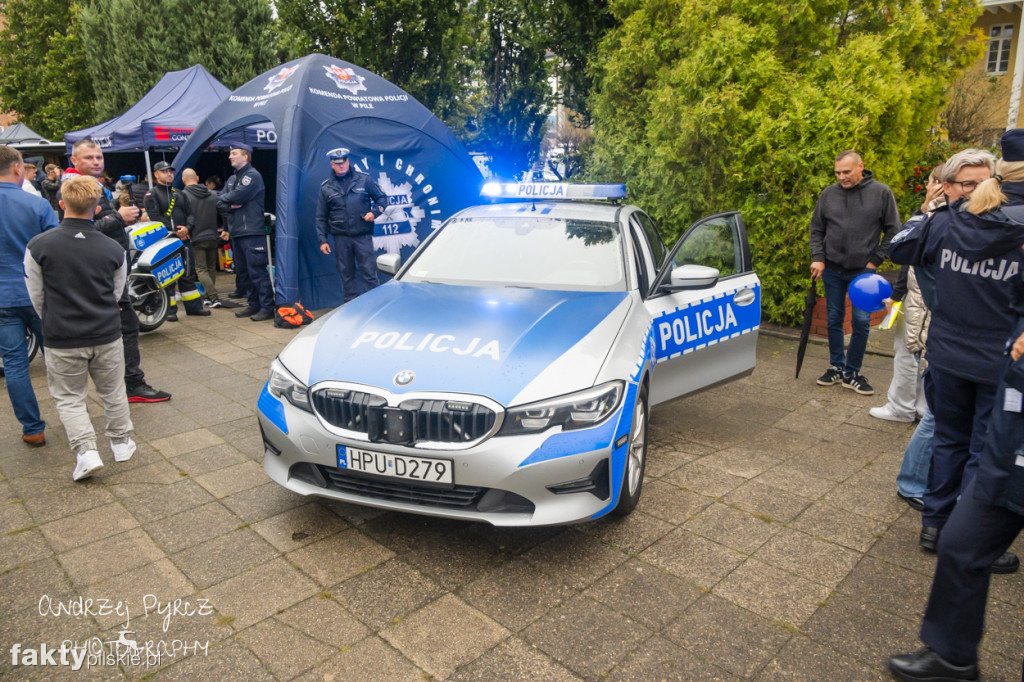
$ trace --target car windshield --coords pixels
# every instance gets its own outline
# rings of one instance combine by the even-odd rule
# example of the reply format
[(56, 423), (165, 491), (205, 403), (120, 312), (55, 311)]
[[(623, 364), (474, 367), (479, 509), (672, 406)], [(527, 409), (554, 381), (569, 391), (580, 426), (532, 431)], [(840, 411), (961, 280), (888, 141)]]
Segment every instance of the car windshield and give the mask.
[(403, 281), (440, 283), (477, 286), (506, 286), (545, 289), (593, 291), (622, 291), (626, 290), (620, 231), (617, 223), (559, 218), (514, 216), (458, 218), (447, 223), (414, 259), (402, 277)]

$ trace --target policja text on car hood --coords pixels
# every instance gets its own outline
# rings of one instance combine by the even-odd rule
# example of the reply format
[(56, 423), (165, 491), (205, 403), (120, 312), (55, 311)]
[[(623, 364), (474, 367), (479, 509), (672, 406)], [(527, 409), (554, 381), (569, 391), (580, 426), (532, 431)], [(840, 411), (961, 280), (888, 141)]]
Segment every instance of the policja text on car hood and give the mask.
[[(315, 342), (307, 386), (325, 380), (338, 380), (382, 387), (396, 393), (415, 391), (447, 391), (484, 395), (506, 405), (543, 370), (560, 358), (614, 311), (618, 318), (612, 326), (617, 330), (629, 307), (620, 305), (627, 296), (625, 292), (579, 292), (530, 289), (427, 285), (392, 281), (345, 305), (325, 322)], [(573, 369), (580, 386), (591, 386), (606, 357), (604, 353), (574, 360)], [(401, 387), (394, 380), (398, 373), (410, 371), (416, 378)]]

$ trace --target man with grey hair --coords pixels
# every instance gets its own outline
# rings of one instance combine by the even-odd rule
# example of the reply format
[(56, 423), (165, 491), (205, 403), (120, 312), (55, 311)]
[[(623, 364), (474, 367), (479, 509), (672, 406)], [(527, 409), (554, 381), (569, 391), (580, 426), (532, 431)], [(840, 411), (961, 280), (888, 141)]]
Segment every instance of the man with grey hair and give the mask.
[(861, 274), (873, 272), (885, 260), (889, 241), (901, 224), (894, 197), (890, 188), (874, 179), (873, 173), (865, 168), (860, 155), (852, 149), (837, 154), (834, 165), (837, 182), (823, 190), (816, 204), (810, 223), (811, 274), (814, 279), (822, 278), (825, 290), (830, 367), (817, 381), (817, 385), (830, 386), (839, 383), (861, 395), (872, 395), (874, 390), (860, 372), (869, 334), (870, 314), (854, 307), (852, 311), (852, 333), (848, 349), (844, 347), (844, 325), (847, 291), (851, 282)]

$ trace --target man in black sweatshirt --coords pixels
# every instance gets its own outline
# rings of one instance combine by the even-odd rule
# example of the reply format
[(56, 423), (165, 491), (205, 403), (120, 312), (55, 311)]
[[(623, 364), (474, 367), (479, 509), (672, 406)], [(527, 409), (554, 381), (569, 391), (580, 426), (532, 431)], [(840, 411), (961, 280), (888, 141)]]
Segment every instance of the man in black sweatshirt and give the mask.
[(873, 395), (873, 389), (860, 372), (869, 332), (870, 314), (853, 307), (852, 312), (852, 333), (849, 348), (844, 350), (844, 323), (847, 291), (850, 283), (861, 274), (873, 272), (886, 259), (888, 244), (901, 223), (892, 191), (885, 185), (875, 180), (871, 171), (865, 169), (860, 155), (855, 150), (845, 150), (836, 157), (834, 169), (837, 182), (823, 190), (815, 207), (810, 226), (811, 273), (814, 278), (822, 278), (825, 289), (830, 367), (817, 381), (818, 385), (829, 386), (838, 383), (863, 395)]
[(118, 243), (96, 230), (93, 220), (103, 190), (94, 178), (78, 175), (63, 182), (60, 205), (66, 216), (58, 227), (33, 237), (28, 243), (24, 259), (26, 286), (33, 306), (41, 318), (49, 390), (77, 460), (72, 480), (86, 479), (103, 466), (87, 407), (88, 377), (92, 377), (104, 410), (106, 428), (115, 460), (120, 462), (129, 460), (137, 447), (130, 437), (132, 426), (124, 380), (124, 361), (119, 302), (127, 277), (126, 253)]
[(186, 227), (178, 233), (182, 239), (191, 243), (195, 258), (196, 271), (205, 293), (206, 305), (212, 308), (226, 307), (239, 307), (231, 301), (221, 301), (215, 286), (221, 231), (218, 226), (219, 215), (217, 205), (217, 194), (198, 182), (198, 174), (192, 168), (186, 168), (182, 173), (183, 190), (180, 195), (185, 213)]

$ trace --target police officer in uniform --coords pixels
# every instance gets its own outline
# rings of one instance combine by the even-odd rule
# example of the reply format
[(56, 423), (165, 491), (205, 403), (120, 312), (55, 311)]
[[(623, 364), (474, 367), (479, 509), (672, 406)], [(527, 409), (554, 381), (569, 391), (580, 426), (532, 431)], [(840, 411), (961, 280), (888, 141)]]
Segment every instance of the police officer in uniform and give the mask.
[[(894, 656), (889, 659), (890, 669), (897, 678), (905, 680), (979, 680), (977, 648), (982, 638), (991, 564), (1004, 554), (1024, 527), (1024, 415), (1022, 408), (1024, 381), (1024, 287), (1020, 275), (1015, 280), (1014, 308), (1019, 321), (1007, 345), (1009, 356), (1004, 360), (1006, 369), (997, 390), (995, 404), (975, 476), (965, 490), (944, 528), (938, 548), (936, 570), (920, 633), (924, 647), (915, 653)], [(1016, 219), (1024, 220), (1024, 211)]]
[(218, 196), (218, 208), (226, 216), (228, 232), (232, 240), (234, 250), (233, 254), (236, 272), (243, 270), (247, 273), (252, 285), (248, 295), (248, 307), (235, 313), (236, 317), (249, 317), (255, 321), (274, 319), (274, 297), (268, 269), (270, 255), (267, 251), (264, 211), (265, 187), (261, 174), (251, 165), (252, 147), (243, 143), (236, 143), (231, 146), (228, 159), (235, 171), (228, 179), (223, 190)]
[(322, 254), (329, 255), (332, 251), (328, 234), (333, 238), (336, 264), (342, 283), (345, 303), (359, 296), (356, 274), (357, 268), (364, 293), (379, 285), (372, 241), (375, 219), (384, 212), (388, 198), (368, 175), (351, 168), (348, 148), (337, 148), (326, 153), (331, 165), (331, 176), (321, 184), (317, 205), (316, 226)]
[(210, 311), (204, 309), (197, 285), (194, 253), (186, 226), (186, 199), (172, 187), (175, 170), (167, 161), (161, 161), (153, 166), (153, 174), (156, 184), (145, 196), (144, 203), (149, 219), (162, 221), (169, 233), (181, 239), (185, 247), (186, 268), (181, 277), (173, 284), (167, 287), (170, 307), (167, 317), (167, 321), (177, 321), (177, 308), (174, 294), (175, 288), (179, 289), (187, 316), (210, 316)]
[[(935, 551), (943, 529), (957, 501), (975, 473), (990, 416), (995, 405), (998, 381), (1003, 367), (1005, 340), (1017, 321), (1011, 307), (1011, 295), (1024, 263), (1024, 230), (1008, 216), (1024, 203), (1024, 162), (1024, 128), (1005, 133), (1002, 143), (1003, 160), (997, 166), (996, 176), (979, 184), (968, 201), (959, 200), (897, 235), (890, 247), (890, 258), (900, 264), (931, 265), (936, 292), (926, 356), (930, 365), (924, 380), (929, 404), (936, 418), (932, 463), (923, 502), (921, 544), (926, 551)], [(990, 570), (1000, 573), (1014, 572), (1020, 566), (1017, 556), (1008, 553), (998, 558)]]

